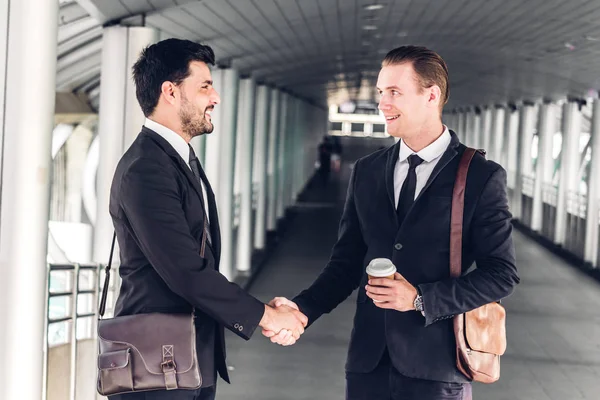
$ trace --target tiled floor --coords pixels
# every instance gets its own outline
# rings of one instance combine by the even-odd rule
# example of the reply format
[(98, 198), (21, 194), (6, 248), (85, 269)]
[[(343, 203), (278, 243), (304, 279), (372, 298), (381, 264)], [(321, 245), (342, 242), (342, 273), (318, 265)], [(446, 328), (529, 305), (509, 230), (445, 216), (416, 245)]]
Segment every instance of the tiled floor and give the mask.
[[(512, 297), (503, 302), (508, 312), (508, 329), (509, 347), (502, 361), (502, 376), (500, 381), (491, 385), (474, 385), (474, 399), (481, 400), (571, 400), (579, 399), (600, 400), (600, 285), (540, 247), (516, 231), (515, 237), (521, 283)], [(281, 347), (273, 345), (258, 332), (247, 342), (228, 334), (228, 360), (232, 367), (232, 386), (220, 381), (218, 398), (224, 400), (314, 400), (344, 399), (344, 364), (354, 311), (355, 296), (351, 296), (330, 315), (323, 317), (312, 326), (295, 346)], [(313, 281), (325, 264), (337, 234), (337, 226), (345, 193), (345, 184), (335, 183), (327, 189), (313, 189), (296, 210), (296, 215), (286, 235), (252, 287), (250, 292), (266, 302), (276, 295), (293, 296)], [(348, 170), (344, 169), (341, 182), (347, 182)]]

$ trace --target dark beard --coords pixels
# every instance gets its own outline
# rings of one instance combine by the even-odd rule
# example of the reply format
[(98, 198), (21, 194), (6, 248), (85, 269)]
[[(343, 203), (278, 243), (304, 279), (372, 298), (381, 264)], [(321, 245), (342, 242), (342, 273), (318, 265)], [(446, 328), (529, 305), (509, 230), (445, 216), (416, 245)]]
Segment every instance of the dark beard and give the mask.
[(214, 128), (213, 124), (207, 120), (204, 112), (200, 118), (185, 97), (183, 106), (179, 114), (182, 130), (184, 134), (191, 138), (212, 132)]

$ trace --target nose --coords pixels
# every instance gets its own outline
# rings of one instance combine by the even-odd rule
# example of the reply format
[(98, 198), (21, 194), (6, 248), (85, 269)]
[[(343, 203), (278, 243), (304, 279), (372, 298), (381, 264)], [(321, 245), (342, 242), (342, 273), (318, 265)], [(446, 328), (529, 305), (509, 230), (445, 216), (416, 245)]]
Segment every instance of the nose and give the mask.
[(219, 104), (220, 102), (220, 97), (217, 91), (213, 88), (210, 97), (210, 102), (214, 105)]
[(390, 103), (387, 99), (386, 96), (381, 96), (378, 107), (380, 111), (385, 111), (390, 109)]

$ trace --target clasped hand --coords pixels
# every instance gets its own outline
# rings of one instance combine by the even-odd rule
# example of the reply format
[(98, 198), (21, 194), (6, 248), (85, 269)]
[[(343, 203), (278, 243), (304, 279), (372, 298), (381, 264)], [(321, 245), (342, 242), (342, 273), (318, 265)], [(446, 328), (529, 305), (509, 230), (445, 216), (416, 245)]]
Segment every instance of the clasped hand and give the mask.
[(298, 309), (296, 304), (284, 298), (275, 298), (269, 304), (265, 306), (265, 313), (260, 324), (264, 336), (271, 338), (271, 342), (286, 346), (294, 344), (304, 332), (304, 328), (307, 326), (308, 318), (302, 313)]
[(293, 302), (284, 297), (276, 297), (268, 303), (268, 306), (275, 310), (289, 310), (294, 313), (294, 315), (301, 323), (301, 328), (297, 331), (288, 327), (282, 327), (282, 329), (273, 329), (263, 326), (262, 334), (266, 337), (270, 338), (271, 342), (284, 346), (294, 345), (303, 332), (308, 322), (308, 318), (304, 314), (300, 312), (298, 306)]

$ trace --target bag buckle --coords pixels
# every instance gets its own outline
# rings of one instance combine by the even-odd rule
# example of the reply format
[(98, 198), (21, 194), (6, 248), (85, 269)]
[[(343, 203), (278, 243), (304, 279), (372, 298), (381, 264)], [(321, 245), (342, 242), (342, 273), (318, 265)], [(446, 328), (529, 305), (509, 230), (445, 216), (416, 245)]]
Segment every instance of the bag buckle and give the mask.
[(161, 366), (162, 372), (165, 373), (171, 372), (176, 370), (176, 365), (174, 361), (175, 360), (167, 360), (163, 362), (162, 361)]

